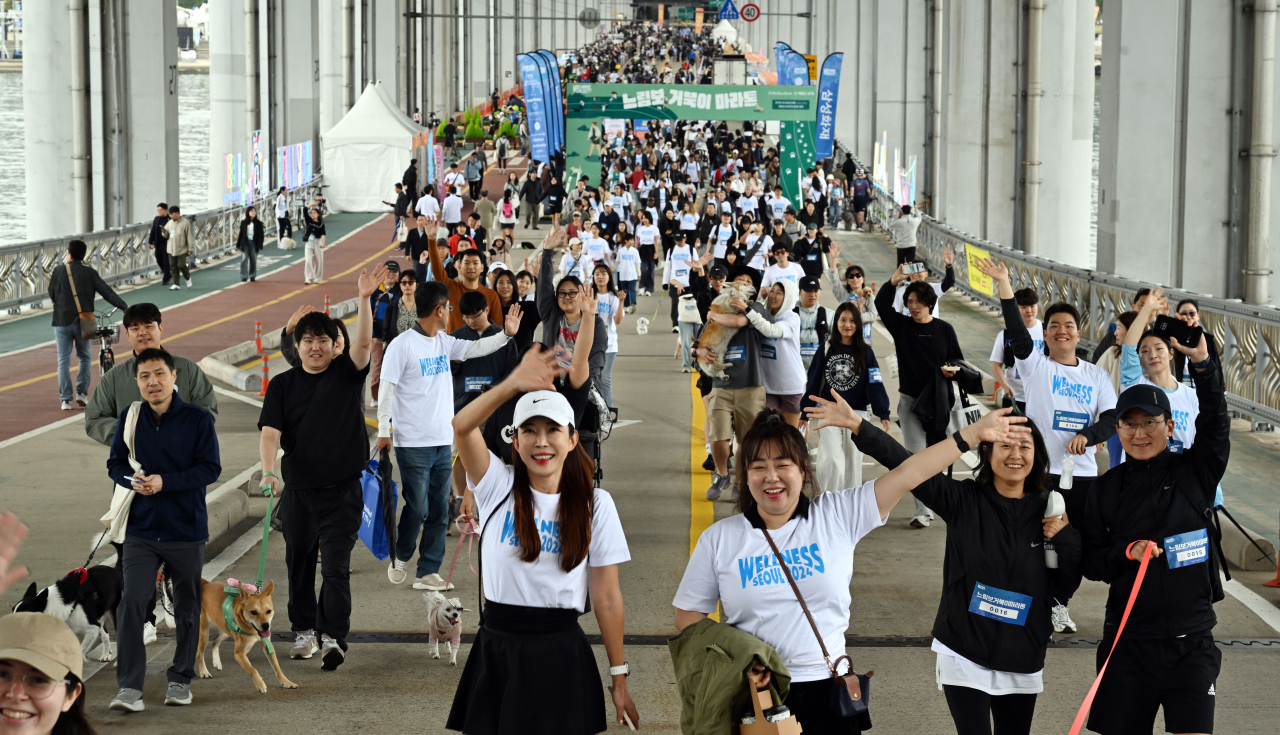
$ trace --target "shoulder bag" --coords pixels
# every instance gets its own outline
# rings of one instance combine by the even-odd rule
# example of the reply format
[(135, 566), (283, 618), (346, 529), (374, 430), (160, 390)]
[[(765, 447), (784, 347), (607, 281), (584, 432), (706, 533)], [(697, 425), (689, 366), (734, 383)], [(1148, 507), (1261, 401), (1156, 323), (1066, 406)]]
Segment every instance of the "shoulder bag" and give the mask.
[[(132, 488), (117, 484), (114, 489), (113, 497), (109, 510), (99, 520), (106, 526), (106, 541), (113, 543), (124, 543), (131, 504), (136, 493)], [(142, 470), (142, 466), (136, 458), (135, 449), (136, 426), (142, 402), (137, 400), (130, 405), (127, 413), (123, 438), (129, 451), (129, 463), (135, 472)]]
[[(771, 548), (817, 639), (824, 655), (824, 659), (832, 677), (829, 705), (832, 713), (841, 718), (861, 718), (860, 729), (870, 729), (869, 710), (870, 679), (875, 671), (869, 671), (864, 675), (855, 674), (852, 669), (852, 664), (847, 655), (839, 656), (833, 664), (821, 634), (786, 563), (766, 528), (761, 530)], [(842, 660), (849, 665), (849, 672), (842, 675), (837, 671)]]
[(78, 315), (79, 322), (83, 338), (90, 339), (96, 336), (97, 328), (97, 323), (93, 311), (86, 311), (82, 309), (72, 274), (71, 265), (68, 261), (65, 266), (70, 288), (72, 292), (73, 298)]

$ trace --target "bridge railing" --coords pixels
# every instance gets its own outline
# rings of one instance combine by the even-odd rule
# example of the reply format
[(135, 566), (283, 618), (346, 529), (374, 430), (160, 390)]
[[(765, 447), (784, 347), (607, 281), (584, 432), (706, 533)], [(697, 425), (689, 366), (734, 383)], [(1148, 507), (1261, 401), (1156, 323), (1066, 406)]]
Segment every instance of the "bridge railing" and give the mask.
[[(151, 222), (82, 234), (0, 246), (0, 309), (15, 314), (25, 307), (38, 307), (48, 300), (49, 279), (54, 270), (62, 265), (69, 242), (80, 238), (88, 247), (84, 263), (96, 269), (106, 283), (114, 288), (160, 273), (153, 254), (147, 243)], [(193, 245), (189, 258), (192, 265), (205, 262), (234, 250), (240, 223), (248, 207), (244, 205), (230, 205), (197, 213), (182, 213), (192, 223)], [(288, 191), (291, 222), (302, 224), (303, 208), (323, 189), (322, 178), (318, 176), (309, 185)], [(267, 236), (276, 235), (278, 225), (275, 215), (274, 195), (255, 204)]]
[[(1216, 340), (1222, 361), (1229, 405), (1239, 413), (1250, 417), (1254, 424), (1280, 425), (1280, 360), (1272, 357), (1280, 354), (1280, 310), (1273, 306), (1247, 304), (1237, 299), (1224, 299), (1076, 267), (1026, 254), (955, 229), (926, 215), (917, 233), (917, 257), (927, 262), (932, 270), (942, 273), (944, 248), (953, 249), (956, 288), (980, 302), (998, 309), (999, 299), (976, 288), (970, 278), (969, 248), (985, 250), (1008, 266), (1014, 288), (1035, 288), (1043, 305), (1064, 301), (1074, 306), (1081, 314), (1081, 345), (1092, 351), (1104, 338), (1117, 315), (1129, 310), (1133, 295), (1143, 287), (1163, 286), (1172, 304), (1187, 297), (1197, 300), (1202, 325)], [(873, 197), (868, 209), (868, 220), (886, 229), (900, 210), (891, 193), (873, 183)], [(974, 269), (975, 282), (982, 276)], [(855, 164), (870, 171), (855, 158)], [(845, 156), (852, 156), (844, 146)]]

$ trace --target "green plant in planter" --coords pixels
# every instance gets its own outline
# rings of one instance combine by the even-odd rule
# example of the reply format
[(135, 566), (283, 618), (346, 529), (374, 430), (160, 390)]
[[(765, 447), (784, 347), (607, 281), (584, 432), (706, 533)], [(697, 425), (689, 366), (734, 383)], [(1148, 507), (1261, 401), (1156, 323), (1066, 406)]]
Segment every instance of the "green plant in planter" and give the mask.
[(464, 139), (470, 141), (477, 141), (485, 139), (480, 115), (476, 110), (472, 109), (463, 114), (466, 125), (464, 135)]

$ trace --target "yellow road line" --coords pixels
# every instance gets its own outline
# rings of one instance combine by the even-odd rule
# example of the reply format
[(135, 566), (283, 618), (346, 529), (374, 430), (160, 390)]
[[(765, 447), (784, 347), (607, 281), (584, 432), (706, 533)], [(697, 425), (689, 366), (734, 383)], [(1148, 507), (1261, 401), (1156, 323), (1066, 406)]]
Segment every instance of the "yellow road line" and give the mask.
[[(691, 376), (692, 424), (691, 428), (690, 461), (691, 484), (690, 488), (691, 518), (689, 538), (689, 551), (691, 555), (701, 535), (715, 520), (714, 503), (706, 499), (706, 492), (709, 485), (709, 472), (702, 467), (705, 451), (704, 427), (706, 419), (706, 412), (697, 383), (697, 373)], [(714, 613), (710, 616), (719, 622), (720, 618), (718, 613)]]
[[(222, 318), (180, 333), (171, 337), (166, 337), (165, 341), (172, 342), (189, 335), (197, 333), (209, 328), (252, 313), (266, 307), (291, 299), (311, 287), (303, 287), (271, 301), (259, 304), (249, 309)], [(328, 283), (354, 272), (381, 258), (390, 251), (400, 249), (398, 243), (384, 249), (362, 262), (326, 281)], [(57, 377), (57, 371), (1, 387), (0, 392), (4, 392), (48, 379)], [(127, 356), (130, 352), (122, 352), (117, 358)], [(78, 365), (71, 367), (72, 372), (78, 371)]]

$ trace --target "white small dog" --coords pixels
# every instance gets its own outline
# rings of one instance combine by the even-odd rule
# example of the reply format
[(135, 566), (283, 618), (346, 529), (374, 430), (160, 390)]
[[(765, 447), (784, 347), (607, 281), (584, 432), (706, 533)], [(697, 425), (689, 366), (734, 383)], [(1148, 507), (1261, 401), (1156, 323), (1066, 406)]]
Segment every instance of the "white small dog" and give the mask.
[(648, 334), (650, 321), (647, 317), (639, 317), (636, 322), (636, 326), (637, 334), (642, 335)]
[(280, 250), (293, 250), (297, 248), (297, 244), (296, 241), (289, 237), (280, 238), (278, 245)]
[(440, 658), (439, 645), (440, 640), (448, 640), (451, 664), (456, 666), (457, 653), (460, 647), (461, 627), (461, 613), (471, 611), (461, 606), (460, 598), (446, 598), (438, 590), (422, 594), (428, 607), (429, 643), (432, 647), (432, 658), (436, 659)]

